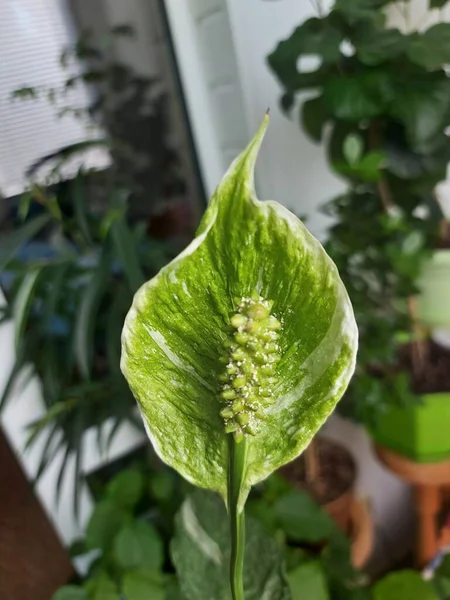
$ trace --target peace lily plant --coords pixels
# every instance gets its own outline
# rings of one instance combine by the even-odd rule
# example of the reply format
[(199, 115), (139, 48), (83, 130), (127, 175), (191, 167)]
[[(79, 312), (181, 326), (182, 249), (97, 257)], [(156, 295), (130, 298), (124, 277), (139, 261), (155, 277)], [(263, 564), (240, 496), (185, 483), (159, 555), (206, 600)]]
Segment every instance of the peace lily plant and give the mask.
[(244, 506), (251, 487), (297, 456), (304, 450), (344, 393), (354, 369), (357, 346), (357, 329), (350, 301), (335, 266), (320, 244), (307, 230), (299, 219), (278, 203), (257, 201), (254, 190), (254, 166), (268, 122), (268, 115), (247, 148), (233, 163), (216, 190), (193, 241), (183, 252), (137, 292), (123, 328), (121, 368), (140, 407), (149, 437), (159, 457), (194, 485), (216, 491), (221, 495), (227, 507), (231, 530), (230, 586), (233, 600), (243, 600), (243, 570), (245, 539)]

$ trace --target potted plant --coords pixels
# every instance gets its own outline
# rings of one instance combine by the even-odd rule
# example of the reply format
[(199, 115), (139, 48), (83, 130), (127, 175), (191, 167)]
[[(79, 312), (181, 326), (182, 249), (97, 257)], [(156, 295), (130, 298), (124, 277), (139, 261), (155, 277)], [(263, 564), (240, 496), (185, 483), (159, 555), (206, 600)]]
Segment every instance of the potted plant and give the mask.
[[(435, 186), (445, 178), (450, 154), (450, 140), (444, 132), (450, 123), (450, 79), (444, 67), (450, 59), (450, 46), (436, 42), (449, 36), (450, 24), (439, 23), (422, 32), (406, 32), (386, 26), (386, 13), (396, 8), (391, 0), (375, 0), (363, 3), (336, 0), (328, 14), (322, 12), (301, 25), (273, 51), (267, 61), (283, 88), (282, 107), (288, 114), (297, 109), (295, 97), (302, 92), (300, 115), (304, 130), (315, 142), (325, 142), (331, 167), (348, 182), (348, 190), (322, 208), (333, 219), (326, 247), (339, 269), (353, 303), (360, 333), (360, 347), (355, 375), (340, 407), (341, 413), (364, 423), (376, 438), (417, 460), (440, 460), (450, 455), (449, 429), (450, 425), (450, 382), (444, 374), (450, 372), (450, 356), (446, 349), (425, 338), (420, 319), (433, 328), (448, 321), (449, 308), (438, 304), (448, 280), (437, 279), (442, 258), (436, 248), (439, 243), (443, 214), (435, 195)], [(316, 71), (302, 72), (298, 67), (300, 57), (313, 54), (322, 60)]]

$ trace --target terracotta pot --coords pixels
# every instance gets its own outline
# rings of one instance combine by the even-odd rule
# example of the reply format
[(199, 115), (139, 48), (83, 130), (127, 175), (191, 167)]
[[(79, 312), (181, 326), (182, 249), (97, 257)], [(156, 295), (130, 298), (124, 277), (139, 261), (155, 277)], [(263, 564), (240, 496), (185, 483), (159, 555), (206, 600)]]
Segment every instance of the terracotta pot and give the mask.
[[(309, 485), (305, 483), (303, 464), (304, 456), (297, 459), (282, 469), (281, 473), (295, 486), (310, 493), (341, 529), (346, 535), (350, 534), (351, 524), (351, 515), (352, 507), (355, 502), (354, 488), (356, 477), (356, 465), (350, 453), (340, 444), (321, 436), (315, 439), (315, 448), (317, 468), (319, 475), (320, 486)], [(318, 491), (319, 486), (322, 491), (337, 488), (337, 492), (334, 499), (323, 502)], [(335, 471), (343, 476), (340, 482)]]
[(373, 549), (374, 541), (374, 527), (373, 520), (367, 502), (356, 500), (351, 507), (351, 557), (352, 563), (355, 568), (362, 569), (365, 565), (370, 557)]
[(356, 500), (354, 490), (354, 483), (352, 486), (342, 494), (332, 501), (322, 505), (322, 507), (336, 523), (340, 528), (343, 531), (348, 534), (350, 533), (352, 517), (352, 507)]

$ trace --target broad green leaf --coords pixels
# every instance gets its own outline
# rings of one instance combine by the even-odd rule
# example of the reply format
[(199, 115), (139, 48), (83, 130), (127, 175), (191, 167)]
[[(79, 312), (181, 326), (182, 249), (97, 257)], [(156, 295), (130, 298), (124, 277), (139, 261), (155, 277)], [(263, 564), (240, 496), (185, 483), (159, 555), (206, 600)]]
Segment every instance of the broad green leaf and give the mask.
[(114, 540), (114, 557), (116, 562), (122, 569), (126, 570), (144, 568), (154, 571), (161, 569), (163, 559), (163, 547), (162, 542), (157, 532), (152, 525), (143, 521), (136, 521), (132, 523), (124, 526), (118, 533)]
[(343, 14), (348, 19), (350, 23), (354, 23), (360, 20), (366, 20), (372, 22), (378, 26), (382, 26), (384, 23), (384, 16), (380, 8), (392, 1), (393, 0), (336, 0), (334, 7), (336, 11)]
[(106, 495), (113, 503), (122, 508), (127, 508), (132, 509), (138, 503), (142, 496), (144, 489), (144, 480), (143, 475), (140, 471), (129, 469), (118, 474), (107, 486)]
[(407, 49), (408, 56), (411, 61), (429, 70), (437, 70), (441, 69), (450, 62), (450, 23), (438, 23), (423, 33), (416, 33)]
[(362, 28), (361, 32), (354, 41), (356, 52), (359, 59), (365, 64), (369, 66), (376, 66), (384, 62), (393, 60), (403, 52), (407, 46), (408, 38), (396, 29), (379, 29), (371, 27), (369, 28)]
[(448, 80), (435, 81), (431, 79), (427, 81), (417, 82), (412, 81), (399, 87), (396, 97), (391, 109), (391, 114), (405, 125), (409, 142), (415, 150), (427, 152), (436, 138), (447, 125), (450, 108), (450, 84)]
[(90, 549), (95, 549), (99, 548), (106, 551), (111, 545), (113, 539), (123, 524), (127, 516), (125, 512), (114, 504), (109, 500), (104, 500), (97, 504), (88, 524), (86, 534), (86, 546)]
[(85, 588), (88, 594), (88, 600), (122, 600), (121, 596), (118, 591), (116, 585), (107, 575), (102, 573), (97, 578), (90, 580), (85, 584)]
[(288, 573), (288, 579), (292, 600), (330, 600), (325, 576), (322, 567), (318, 561), (313, 561), (301, 565)]
[(395, 572), (388, 575), (374, 586), (373, 593), (373, 600), (438, 600), (431, 584), (423, 580), (421, 576), (418, 572), (411, 570), (405, 570), (403, 571)]
[(44, 214), (29, 221), (20, 227), (7, 234), (2, 235), (2, 238), (0, 242), (0, 273), (10, 261), (10, 260), (14, 258), (21, 248), (43, 229), (45, 225), (47, 225), (51, 219), (51, 215)]
[[(229, 585), (229, 564), (230, 550), (229, 525), (226, 510), (219, 497), (213, 494), (201, 491), (196, 491), (186, 499), (176, 518), (176, 529), (171, 548), (173, 561), (176, 568), (182, 593), (189, 600), (231, 600)], [(290, 596), (284, 576), (281, 556), (276, 542), (266, 534), (257, 522), (249, 518), (246, 522), (247, 537), (245, 555), (244, 587), (246, 600), (289, 600)]]
[(302, 452), (333, 409), (344, 391), (353, 372), (357, 342), (357, 332), (351, 305), (335, 266), (320, 245), (293, 214), (276, 202), (258, 202), (253, 189), (254, 166), (265, 129), (265, 122), (251, 144), (232, 165), (213, 197), (194, 240), (180, 255), (137, 292), (124, 326), (121, 368), (140, 406), (148, 434), (159, 456), (191, 482), (201, 487), (219, 491), (224, 499), (227, 495), (228, 444), (230, 436), (225, 430), (236, 429), (236, 438), (245, 437), (245, 463), (239, 504), (242, 508), (250, 487)]
[(165, 600), (166, 596), (164, 581), (159, 573), (142, 569), (143, 570), (132, 571), (124, 575), (122, 588), (125, 600)]
[(430, 0), (429, 5), (430, 9), (437, 8), (439, 9), (444, 7), (448, 2), (448, 0)]
[(78, 586), (73, 585), (69, 585), (61, 588), (52, 596), (52, 600), (88, 600), (88, 596), (86, 591), (82, 588)]
[(313, 140), (317, 142), (321, 141), (324, 127), (329, 115), (325, 107), (322, 96), (318, 96), (304, 102), (301, 108), (301, 123), (305, 131)]
[(279, 525), (290, 539), (301, 542), (316, 542), (325, 540), (335, 531), (335, 527), (334, 523), (331, 519), (311, 498), (307, 493), (296, 490), (292, 490), (276, 502), (273, 508), (276, 520)]
[(38, 267), (34, 267), (27, 272), (14, 299), (13, 310), (13, 316), (15, 323), (15, 345), (17, 351), (21, 344), (36, 289), (40, 276), (42, 272), (42, 268)]
[(342, 76), (338, 77), (331, 77), (324, 86), (324, 101), (327, 108), (336, 118), (351, 122), (356, 122), (368, 118), (372, 118), (378, 115), (382, 112), (383, 108), (378, 99), (367, 87), (364, 80), (360, 77), (352, 76)]

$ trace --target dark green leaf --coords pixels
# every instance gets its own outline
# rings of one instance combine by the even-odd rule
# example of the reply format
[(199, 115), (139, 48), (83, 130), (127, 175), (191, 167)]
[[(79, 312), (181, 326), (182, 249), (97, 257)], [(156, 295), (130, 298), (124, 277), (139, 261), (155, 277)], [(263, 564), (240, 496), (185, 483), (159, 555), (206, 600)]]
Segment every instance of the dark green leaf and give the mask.
[(288, 572), (288, 580), (292, 596), (292, 600), (330, 600), (325, 576), (321, 564), (317, 561), (300, 564), (295, 570)]
[(358, 58), (365, 64), (369, 66), (375, 66), (387, 61), (391, 61), (401, 54), (406, 49), (408, 38), (396, 29), (379, 29), (371, 27), (369, 28), (362, 28), (359, 35), (354, 41), (355, 48)]
[(84, 183), (84, 177), (82, 172), (80, 171), (72, 184), (73, 188), (72, 196), (74, 205), (75, 216), (78, 228), (87, 244), (92, 244), (92, 238), (87, 216), (87, 211), (85, 194), (86, 194)]
[(175, 487), (175, 483), (174, 472), (165, 469), (161, 471), (150, 474), (150, 480), (149, 485), (151, 493), (159, 502), (165, 502), (170, 500), (173, 494)]
[(16, 353), (16, 357), (15, 362), (10, 372), (0, 400), (0, 412), (1, 412), (10, 398), (16, 384), (19, 376), (22, 372), (23, 369), (26, 364), (26, 345), (24, 342), (20, 347)]
[(448, 0), (430, 0), (429, 5), (431, 10), (432, 9), (437, 8), (439, 9), (444, 7), (448, 2)]
[(416, 33), (407, 48), (408, 57), (411, 61), (429, 70), (438, 70), (443, 68), (446, 64), (450, 63), (450, 23), (438, 23), (423, 33)]
[(383, 108), (379, 100), (367, 87), (364, 81), (361, 77), (352, 76), (343, 76), (339, 77), (333, 77), (328, 80), (324, 86), (324, 101), (327, 108), (336, 118), (351, 122), (356, 122), (365, 119), (373, 118), (381, 113)]
[(0, 272), (2, 271), (12, 258), (14, 258), (21, 248), (43, 229), (47, 225), (51, 219), (51, 215), (44, 214), (29, 221), (20, 227), (5, 235), (3, 235), (0, 244)]
[(74, 558), (80, 556), (87, 553), (89, 551), (87, 550), (85, 541), (83, 538), (79, 538), (72, 542), (69, 548), (69, 553), (70, 557)]
[(289, 115), (295, 101), (295, 97), (293, 93), (289, 92), (288, 92), (284, 94), (283, 94), (280, 99), (280, 104), (281, 108), (285, 114)]
[(273, 508), (277, 521), (285, 533), (290, 539), (301, 542), (318, 542), (326, 539), (335, 531), (335, 525), (328, 515), (312, 500), (308, 494), (297, 490), (293, 490), (276, 502)]
[(117, 256), (129, 283), (130, 289), (133, 293), (141, 286), (145, 279), (141, 268), (137, 251), (132, 234), (128, 226), (123, 219), (117, 219), (111, 224), (110, 231)]
[(289, 38), (280, 42), (277, 47), (268, 57), (268, 64), (288, 91), (292, 92), (303, 87), (297, 67), (298, 59), (303, 55), (317, 55), (321, 57), (324, 63), (335, 62), (340, 57), (340, 44), (342, 40), (342, 33), (336, 29), (325, 19), (312, 18), (297, 27)]
[(383, 13), (379, 9), (392, 1), (390, 0), (336, 0), (334, 7), (335, 11), (342, 14), (353, 24), (360, 20), (367, 20), (372, 22), (377, 26), (381, 28), (385, 21)]
[[(229, 581), (229, 565), (230, 553), (229, 524), (224, 504), (217, 495), (198, 490), (185, 501), (176, 519), (176, 531), (171, 547), (173, 561), (178, 574), (181, 591), (187, 600), (230, 600)], [(277, 544), (265, 534), (260, 525), (251, 519), (247, 519), (246, 524), (247, 535), (245, 555), (244, 586), (246, 600), (289, 600), (290, 596), (288, 586), (284, 579), (282, 561)]]
[(86, 544), (89, 549), (95, 549), (99, 548), (103, 550), (109, 550), (113, 539), (124, 523), (127, 515), (125, 512), (109, 500), (104, 500), (97, 504), (88, 524), (86, 535)]
[(322, 141), (322, 137), (324, 126), (329, 116), (324, 104), (323, 97), (319, 96), (320, 97), (313, 98), (304, 102), (301, 108), (301, 122), (303, 127), (306, 132), (314, 141), (318, 142)]
[(380, 581), (374, 586), (373, 595), (374, 600), (436, 600), (436, 595), (431, 584), (423, 580), (421, 576), (418, 572), (410, 570), (406, 570), (390, 574)]
[(129, 469), (121, 472), (108, 484), (106, 492), (107, 497), (115, 504), (121, 508), (130, 509), (134, 508), (141, 498), (144, 490), (144, 485), (143, 474), (136, 470)]
[(61, 588), (52, 596), (52, 600), (88, 600), (88, 596), (86, 591), (81, 587), (73, 585), (69, 585)]
[(448, 124), (450, 112), (450, 82), (446, 80), (438, 81), (429, 81), (423, 80), (403, 85), (399, 87), (395, 102), (392, 106), (391, 111), (392, 115), (402, 122), (405, 126), (409, 142), (417, 151), (430, 151), (436, 138)]
[(13, 310), (13, 315), (15, 322), (15, 341), (16, 351), (17, 351), (22, 342), (33, 300), (39, 278), (42, 272), (42, 268), (34, 267), (27, 272), (14, 299)]
[(122, 600), (115, 583), (105, 574), (101, 574), (94, 579), (89, 580), (85, 585), (89, 600)]
[(93, 274), (86, 289), (84, 289), (77, 315), (75, 327), (75, 355), (80, 372), (87, 381), (90, 378), (94, 347), (94, 338), (95, 326), (98, 315), (98, 311), (102, 297), (105, 292), (110, 270), (110, 258), (108, 248), (104, 247), (97, 268)]
[(379, 151), (368, 152), (359, 162), (351, 165), (338, 163), (333, 164), (334, 168), (341, 173), (362, 181), (371, 182), (378, 181), (381, 177), (383, 168), (386, 162), (386, 157), (384, 153)]
[(114, 558), (119, 567), (125, 570), (138, 569), (148, 569), (153, 571), (157, 571), (162, 567), (163, 557), (163, 547), (162, 542), (157, 532), (153, 526), (144, 521), (137, 521), (123, 527), (116, 536), (114, 542)]
[(159, 573), (154, 571), (141, 569), (136, 571), (129, 572), (124, 575), (122, 588), (126, 600), (165, 600), (166, 594), (164, 581)]

